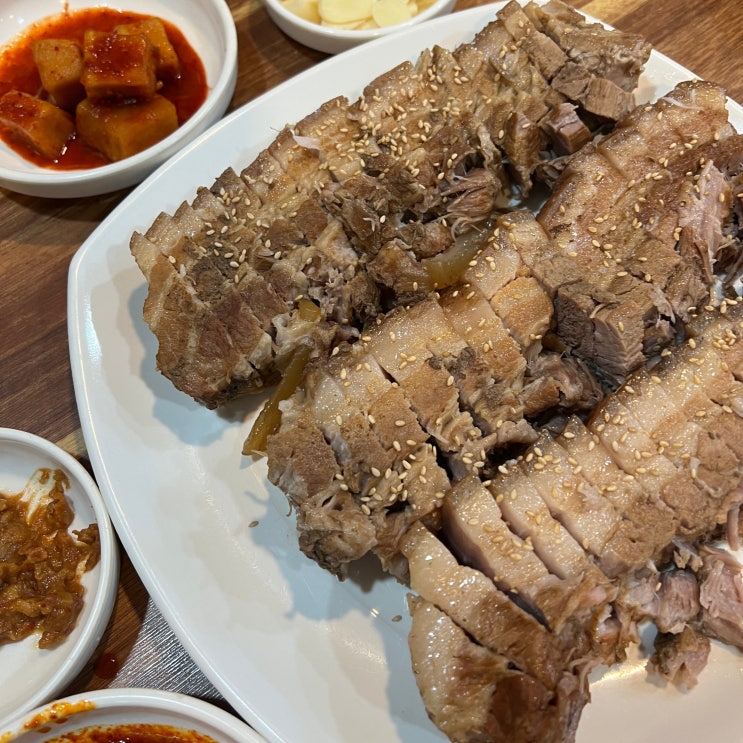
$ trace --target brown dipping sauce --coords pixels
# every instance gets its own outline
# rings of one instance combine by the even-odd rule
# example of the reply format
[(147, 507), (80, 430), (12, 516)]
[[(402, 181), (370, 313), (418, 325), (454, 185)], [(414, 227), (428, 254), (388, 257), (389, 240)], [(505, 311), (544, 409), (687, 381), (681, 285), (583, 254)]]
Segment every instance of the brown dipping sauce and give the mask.
[(45, 743), (216, 743), (211, 737), (194, 730), (178, 728), (173, 726), (156, 724), (125, 724), (123, 725), (101, 726), (82, 728), (50, 739)]
[(53, 647), (63, 641), (73, 629), (83, 604), (84, 589), (78, 577), (78, 566), (82, 565), (85, 571), (91, 569), (100, 559), (100, 543), (97, 523), (71, 534), (68, 530), (75, 516), (64, 494), (69, 484), (66, 475), (60, 470), (40, 469), (36, 474), (42, 484), (53, 479), (46, 503), (40, 504), (31, 515), (23, 494), (0, 494), (0, 645), (24, 639), (36, 632), (40, 632), (39, 648)]
[[(111, 32), (115, 26), (142, 20), (152, 16), (100, 7), (65, 12), (37, 22), (0, 50), (0, 97), (10, 90), (16, 90), (37, 96), (43, 88), (34, 62), (31, 44), (35, 41), (50, 38), (60, 38), (77, 41), (82, 46), (85, 29)], [(179, 29), (168, 21), (160, 19), (164, 24), (168, 37), (180, 60), (181, 70), (179, 75), (163, 81), (164, 86), (157, 92), (175, 104), (179, 126), (191, 117), (206, 99), (208, 88), (203, 63)], [(39, 166), (59, 170), (91, 168), (109, 164), (109, 159), (73, 136), (62, 156), (53, 160), (42, 156), (29, 146), (0, 129), (0, 139), (24, 158)]]

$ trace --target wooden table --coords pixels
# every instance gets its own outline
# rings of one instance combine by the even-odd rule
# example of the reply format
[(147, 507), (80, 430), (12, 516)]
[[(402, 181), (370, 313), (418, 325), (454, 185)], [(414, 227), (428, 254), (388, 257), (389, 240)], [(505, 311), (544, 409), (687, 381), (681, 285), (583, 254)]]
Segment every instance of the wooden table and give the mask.
[[(0, 321), (2, 344), (0, 348), (0, 426), (26, 430), (56, 442), (87, 464), (84, 444), (80, 432), (68, 356), (66, 305), (67, 270), (72, 256), (100, 222), (129, 192), (121, 191), (101, 197), (71, 200), (47, 200), (18, 195), (0, 189)], [(731, 97), (743, 102), (743, 78), (736, 60), (743, 45), (743, 4), (738, 0), (568, 0), (572, 5), (623, 30), (641, 33), (660, 51), (672, 57), (698, 75), (725, 85)], [(116, 686), (149, 686), (184, 692), (224, 704), (220, 696), (190, 659), (155, 606), (124, 554), (117, 604), (107, 632), (97, 653), (68, 691), (73, 692)], [(271, 22), (259, 0), (228, 0), (237, 26), (239, 43), (239, 73), (232, 109), (245, 103), (326, 57), (302, 46), (285, 37)], [(459, 0), (458, 10), (480, 4), (475, 0)]]

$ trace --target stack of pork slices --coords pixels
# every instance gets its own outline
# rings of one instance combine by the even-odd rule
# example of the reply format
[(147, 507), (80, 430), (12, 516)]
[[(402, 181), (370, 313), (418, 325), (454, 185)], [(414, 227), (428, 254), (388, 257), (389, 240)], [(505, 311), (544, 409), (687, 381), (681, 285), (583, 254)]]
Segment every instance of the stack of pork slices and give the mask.
[[(289, 367), (300, 383), (280, 405), (280, 423), (265, 442), (269, 479), (287, 495), (296, 514), (301, 551), (340, 577), (350, 562), (371, 553), (412, 592), (410, 650), (421, 693), (433, 722), (453, 741), (571, 741), (587, 698), (590, 669), (621, 660), (641, 621), (652, 620), (659, 630), (653, 671), (689, 687), (707, 660), (710, 636), (743, 648), (740, 566), (714, 540), (738, 541), (742, 451), (743, 309), (730, 289), (740, 271), (743, 140), (728, 122), (724, 90), (702, 80), (683, 83), (653, 103), (634, 108), (631, 92), (650, 49), (639, 39), (595, 26), (556, 0), (543, 5), (508, 3), (475, 39), (452, 52), (437, 48), (372, 82), (355, 103), (336, 98), (283, 133), (240, 174), (229, 170), (171, 217), (164, 214), (130, 246), (150, 286), (144, 316), (159, 340), (158, 367), (178, 388), (211, 407), (270, 383)], [(551, 192), (540, 212), (511, 208), (543, 186)]]
[(737, 546), (743, 465), (743, 304), (734, 300), (693, 320), (692, 336), (652, 370), (636, 372), (619, 391), (608, 396), (586, 423), (573, 417), (558, 437), (542, 435), (537, 443), (486, 482), (470, 474), (454, 483), (443, 500), (441, 520), (435, 527), (418, 520), (402, 537), (402, 549), (408, 560), (412, 621), (410, 648), (418, 684), (431, 719), (454, 741), (573, 741), (581, 710), (589, 698), (587, 675), (594, 666), (621, 661), (641, 621), (652, 620), (659, 629), (650, 668), (680, 686), (692, 687), (708, 658), (711, 637), (743, 649), (743, 584), (740, 564), (712, 542), (723, 530)]
[(286, 493), (297, 510), (301, 549), (331, 570), (341, 574), (344, 564), (373, 550), (386, 568), (398, 575), (399, 538), (415, 520), (436, 520), (449, 486), (469, 474), (488, 480), (519, 447), (535, 443), (545, 429), (560, 430), (569, 414), (593, 409), (603, 394), (595, 378), (617, 382), (666, 348), (700, 307), (719, 305), (724, 280), (716, 271), (735, 266), (738, 253), (742, 139), (728, 124), (723, 90), (712, 84), (699, 81), (681, 84), (657, 102), (637, 108), (597, 144), (589, 145), (574, 156), (538, 217), (525, 210), (499, 216), (457, 284), (374, 319), (355, 342), (336, 345), (331, 356), (309, 363), (300, 388), (282, 407), (281, 428), (267, 445), (269, 478)]
[(452, 51), (436, 46), (369, 83), (356, 101), (334, 98), (294, 125), (288, 126), (239, 175), (231, 168), (172, 215), (163, 213), (145, 233), (132, 236), (131, 249), (150, 286), (143, 315), (159, 341), (157, 367), (176, 387), (212, 408), (276, 380), (298, 348), (309, 344), (320, 354), (338, 340), (356, 336), (365, 322), (392, 307), (424, 299), (432, 289), (453, 283), (479, 246), (483, 225), (508, 204), (526, 199), (536, 183), (551, 183), (566, 157), (634, 108), (633, 92), (651, 47), (641, 39), (593, 24), (557, 0), (542, 6), (509, 2), (473, 40)]
[[(311, 361), (296, 392), (281, 404), (281, 424), (267, 446), (269, 478), (287, 494), (296, 512), (301, 550), (340, 576), (348, 563), (372, 551), (387, 570), (412, 588), (410, 647), (419, 687), (432, 720), (454, 741), (571, 741), (588, 696), (587, 676), (596, 665), (620, 662), (641, 621), (652, 620), (660, 631), (650, 668), (681, 686), (693, 686), (708, 657), (710, 636), (743, 648), (743, 583), (738, 562), (713, 544), (723, 535), (737, 545), (743, 456), (743, 306), (731, 290), (740, 258), (743, 139), (728, 123), (723, 90), (713, 84), (697, 81), (680, 84), (657, 102), (634, 109), (607, 137), (586, 146), (571, 159), (539, 214), (523, 210), (500, 215), (456, 284), (373, 320), (355, 342), (336, 345), (330, 357)], [(619, 389), (596, 404), (596, 378)]]

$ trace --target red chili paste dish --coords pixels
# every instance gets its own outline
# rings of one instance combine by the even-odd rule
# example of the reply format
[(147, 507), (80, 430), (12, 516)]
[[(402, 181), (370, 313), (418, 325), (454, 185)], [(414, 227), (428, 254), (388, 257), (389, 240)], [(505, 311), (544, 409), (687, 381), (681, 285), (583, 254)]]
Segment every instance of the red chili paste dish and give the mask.
[(267, 743), (263, 737), (233, 713), (201, 699), (177, 693), (145, 688), (117, 688), (95, 690), (55, 700), (15, 718), (4, 725), (0, 721), (0, 743)]
[(213, 738), (195, 730), (160, 724), (120, 724), (114, 725), (83, 727), (47, 740), (46, 743), (216, 743)]

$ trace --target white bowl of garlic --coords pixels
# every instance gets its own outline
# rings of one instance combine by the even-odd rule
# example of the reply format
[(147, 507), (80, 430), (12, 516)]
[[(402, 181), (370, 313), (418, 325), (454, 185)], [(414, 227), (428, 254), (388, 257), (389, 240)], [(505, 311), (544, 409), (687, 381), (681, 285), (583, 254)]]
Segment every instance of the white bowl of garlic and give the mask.
[(317, 50), (332, 54), (341, 52), (371, 40), (394, 33), (450, 12), (457, 0), (265, 0), (266, 8), (271, 18), (282, 31), (300, 43)]

